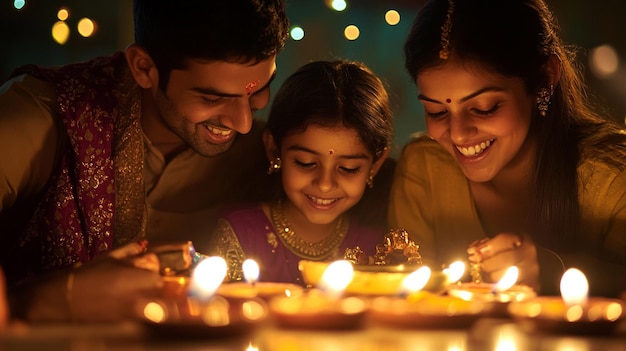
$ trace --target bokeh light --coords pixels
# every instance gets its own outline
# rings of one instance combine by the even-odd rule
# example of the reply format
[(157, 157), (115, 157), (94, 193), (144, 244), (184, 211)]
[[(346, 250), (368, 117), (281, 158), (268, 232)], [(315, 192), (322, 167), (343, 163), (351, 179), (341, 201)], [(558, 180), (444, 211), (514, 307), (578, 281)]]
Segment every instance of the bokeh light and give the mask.
[(20, 10), (25, 6), (25, 0), (14, 0), (14, 1), (13, 5), (15, 9)]
[(96, 26), (95, 22), (88, 18), (82, 18), (78, 23), (77, 27), (78, 33), (84, 37), (88, 37), (92, 36), (95, 32), (96, 28)]
[(57, 13), (57, 18), (61, 21), (66, 21), (69, 17), (69, 10), (66, 8), (60, 8)]
[(290, 34), (291, 38), (296, 41), (302, 40), (304, 37), (305, 33), (303, 29), (299, 26), (295, 26), (291, 28)]
[(385, 20), (388, 24), (393, 26), (398, 24), (400, 21), (400, 15), (398, 11), (391, 9), (393, 10), (388, 10), (385, 15)]
[(53, 25), (51, 33), (54, 40), (58, 43), (62, 45), (66, 43), (69, 37), (70, 31), (70, 30), (67, 24), (63, 21), (58, 21)]
[(330, 5), (330, 7), (334, 10), (339, 12), (344, 11), (347, 7), (347, 2), (344, 0), (331, 0)]
[(597, 47), (592, 50), (589, 56), (589, 62), (591, 71), (599, 78), (607, 78), (613, 75), (617, 70), (619, 66), (619, 60), (618, 55), (616, 51), (612, 46), (608, 45), (603, 45)]
[(344, 30), (344, 35), (346, 38), (347, 39), (352, 41), (357, 39), (360, 35), (360, 31), (358, 27), (354, 25), (348, 25)]

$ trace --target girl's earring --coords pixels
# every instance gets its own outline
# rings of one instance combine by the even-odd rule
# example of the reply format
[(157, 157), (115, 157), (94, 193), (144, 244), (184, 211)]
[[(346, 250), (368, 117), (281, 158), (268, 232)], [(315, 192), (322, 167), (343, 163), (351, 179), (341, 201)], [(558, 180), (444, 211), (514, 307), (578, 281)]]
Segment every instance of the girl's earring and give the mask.
[(544, 117), (546, 116), (550, 103), (550, 100), (552, 96), (554, 87), (551, 84), (549, 91), (548, 89), (544, 87), (539, 90), (536, 100), (537, 104), (537, 107), (541, 116)]
[(267, 173), (270, 174), (268, 175), (274, 174), (279, 172), (281, 168), (281, 161), (280, 157), (276, 157), (272, 160), (270, 160), (270, 163), (269, 168)]
[(373, 188), (374, 184), (373, 179), (373, 175), (370, 174), (370, 175), (367, 180), (367, 185), (370, 189)]

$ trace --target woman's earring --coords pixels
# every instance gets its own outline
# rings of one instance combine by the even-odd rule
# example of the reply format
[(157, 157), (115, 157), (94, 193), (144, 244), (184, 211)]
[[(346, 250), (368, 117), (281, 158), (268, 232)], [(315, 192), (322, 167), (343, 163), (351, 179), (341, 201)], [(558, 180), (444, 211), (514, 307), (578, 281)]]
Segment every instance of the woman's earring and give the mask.
[(370, 175), (367, 180), (367, 185), (370, 189), (373, 188), (374, 184), (373, 179), (373, 175), (370, 174)]
[(281, 168), (281, 161), (280, 157), (276, 157), (272, 160), (270, 160), (270, 163), (269, 168), (267, 173), (270, 175), (273, 174), (278, 173)]
[(550, 85), (550, 89), (548, 91), (548, 89), (544, 87), (539, 90), (538, 95), (536, 99), (537, 105), (538, 103), (537, 107), (541, 116), (544, 117), (546, 116), (550, 102), (550, 100), (553, 94), (553, 89), (554, 89), (553, 85)]

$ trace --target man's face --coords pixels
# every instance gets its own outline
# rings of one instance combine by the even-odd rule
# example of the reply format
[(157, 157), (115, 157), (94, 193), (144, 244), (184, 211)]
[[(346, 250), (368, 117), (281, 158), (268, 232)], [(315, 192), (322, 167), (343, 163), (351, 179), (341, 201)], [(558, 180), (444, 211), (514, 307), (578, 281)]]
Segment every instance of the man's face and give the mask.
[(203, 156), (213, 156), (224, 152), (229, 149), (238, 133), (245, 134), (250, 131), (254, 112), (266, 106), (270, 96), (269, 85), (276, 74), (275, 57), (253, 64), (247, 64), (220, 61), (204, 62), (191, 59), (185, 69), (172, 70), (169, 79), (165, 93), (158, 89), (153, 92), (159, 118), (153, 118), (150, 139), (157, 144), (170, 144), (190, 147)]

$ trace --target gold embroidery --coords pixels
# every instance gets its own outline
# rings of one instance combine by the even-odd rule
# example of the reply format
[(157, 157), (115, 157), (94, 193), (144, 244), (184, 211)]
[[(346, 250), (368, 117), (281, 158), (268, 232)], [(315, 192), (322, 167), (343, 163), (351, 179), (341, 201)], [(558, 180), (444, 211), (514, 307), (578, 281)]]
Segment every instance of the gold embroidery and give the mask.
[[(272, 253), (274, 253), (276, 248), (277, 248), (278, 244), (277, 238), (275, 233), (271, 231), (268, 231), (266, 234), (268, 244), (272, 247)], [(264, 229), (269, 230), (271, 229), (267, 227)]]
[(220, 256), (226, 260), (228, 269), (227, 277), (230, 281), (243, 279), (242, 263), (247, 258), (235, 233), (230, 224), (227, 220), (220, 218), (218, 220), (216, 228), (212, 236), (210, 246), (213, 251), (211, 254)]
[(308, 242), (302, 239), (290, 226), (283, 212), (283, 205), (281, 199), (270, 206), (270, 214), (273, 225), (281, 241), (288, 249), (299, 257), (311, 260), (322, 260), (330, 257), (337, 252), (338, 247), (346, 236), (349, 225), (349, 221), (340, 216), (333, 233), (320, 241), (313, 243)]

